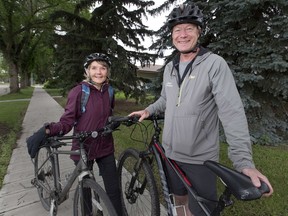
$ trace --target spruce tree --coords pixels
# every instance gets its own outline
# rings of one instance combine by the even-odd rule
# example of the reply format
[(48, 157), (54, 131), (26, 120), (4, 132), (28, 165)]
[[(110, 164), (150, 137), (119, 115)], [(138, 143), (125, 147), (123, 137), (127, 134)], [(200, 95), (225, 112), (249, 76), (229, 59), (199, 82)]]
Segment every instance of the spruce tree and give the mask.
[(140, 81), (136, 74), (136, 62), (145, 65), (152, 63), (156, 56), (146, 52), (144, 47), (141, 43), (145, 36), (150, 36), (154, 33), (149, 28), (142, 23), (143, 17), (147, 16), (147, 9), (155, 3), (152, 1), (127, 0), (123, 1), (114, 0), (92, 1), (85, 0), (76, 5), (74, 11), (58, 11), (51, 16), (57, 22), (64, 34), (60, 34), (56, 35), (56, 54), (58, 61), (58, 75), (63, 81), (65, 86), (69, 88), (77, 82), (82, 81), (84, 72), (83, 65), (83, 61), (88, 54), (95, 52), (101, 52), (106, 54), (112, 59), (111, 79), (112, 85), (118, 89), (124, 91), (127, 96), (132, 95), (138, 99), (145, 92), (139, 88)]
[[(288, 109), (287, 101), (288, 97), (288, 11), (288, 2), (285, 0), (273, 0), (269, 1), (263, 0), (244, 1), (240, 0), (217, 0), (201, 1), (192, 1), (202, 9), (205, 16), (205, 26), (203, 34), (201, 37), (201, 44), (225, 59), (229, 65), (233, 73), (246, 110), (251, 134), (253, 141), (264, 144), (275, 144), (288, 139), (288, 117), (287, 113)], [(152, 47), (159, 50), (171, 46), (170, 33), (165, 25), (158, 32), (160, 38)], [(172, 6), (177, 1), (165, 1), (160, 7), (153, 11), (158, 13)], [(174, 56), (173, 55), (165, 57), (169, 60)]]

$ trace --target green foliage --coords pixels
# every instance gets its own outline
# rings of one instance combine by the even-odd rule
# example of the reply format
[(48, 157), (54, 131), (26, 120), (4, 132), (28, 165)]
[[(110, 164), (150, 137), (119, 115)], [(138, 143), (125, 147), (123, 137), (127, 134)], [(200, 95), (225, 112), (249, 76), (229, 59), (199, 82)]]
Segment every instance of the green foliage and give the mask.
[(143, 65), (154, 61), (155, 55), (150, 54), (145, 52), (145, 48), (140, 43), (144, 36), (151, 36), (153, 32), (147, 29), (142, 22), (142, 16), (146, 16), (146, 9), (154, 4), (153, 1), (138, 1), (132, 0), (126, 1), (117, 1), (113, 0), (97, 1), (89, 0), (91, 1), (82, 1), (78, 4), (76, 4), (74, 12), (63, 10), (56, 11), (51, 17), (58, 25), (64, 34), (55, 34), (57, 68), (55, 75), (64, 87), (68, 89), (83, 79), (84, 70), (83, 67), (83, 62), (86, 56), (93, 52), (102, 52), (108, 54), (112, 61), (112, 67), (110, 81), (114, 87), (124, 92), (128, 96), (132, 95), (138, 99), (141, 95), (145, 95), (145, 91), (137, 88), (140, 82), (136, 76), (136, 60)]
[[(53, 29), (47, 18), (53, 9), (63, 6), (62, 1), (49, 0), (15, 1), (0, 0), (0, 49), (7, 63), (10, 80), (10, 86), (11, 92), (19, 92), (19, 82), (21, 82), (21, 87), (25, 87), (30, 85), (30, 81), (31, 73), (39, 74), (39, 77), (35, 76), (36, 80), (38, 79), (43, 82), (43, 77), (49, 73), (52, 64), (51, 59), (51, 52), (48, 51), (47, 40), (47, 32), (53, 32)], [(43, 46), (47, 46), (44, 49)]]
[[(274, 0), (270, 1), (262, 0), (247, 1), (237, 0), (218, 0), (200, 1), (192, 1), (199, 6), (203, 11), (205, 18), (205, 27), (201, 41), (202, 45), (223, 57), (228, 63), (233, 73), (246, 110), (251, 134), (254, 141), (264, 144), (273, 145), (288, 139), (288, 117), (287, 113), (288, 103), (288, 49), (287, 45), (288, 37), (288, 2), (285, 0)], [(157, 32), (160, 38), (152, 47), (159, 50), (171, 46), (170, 34), (165, 25)], [(160, 12), (176, 1), (165, 1), (156, 11)], [(165, 60), (170, 60), (174, 53)], [(160, 43), (164, 43), (163, 47)]]
[(50, 78), (49, 80), (44, 83), (44, 88), (49, 89), (57, 88), (61, 88), (60, 84), (59, 86), (59, 81), (56, 79)]

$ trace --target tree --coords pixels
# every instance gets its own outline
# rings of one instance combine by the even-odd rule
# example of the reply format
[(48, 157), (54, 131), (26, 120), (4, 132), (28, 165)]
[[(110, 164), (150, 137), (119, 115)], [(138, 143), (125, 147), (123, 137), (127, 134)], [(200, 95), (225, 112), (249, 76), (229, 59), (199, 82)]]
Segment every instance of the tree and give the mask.
[[(288, 97), (288, 48), (287, 44), (288, 40), (288, 2), (285, 0), (255, 0), (251, 1), (233, 0), (218, 0), (200, 1), (193, 1), (202, 9), (205, 16), (206, 27), (201, 40), (202, 45), (225, 58), (229, 65), (235, 77), (238, 88), (245, 106), (251, 134), (254, 140), (261, 143), (270, 144), (281, 142), (284, 139), (288, 139), (287, 131), (288, 127), (287, 101)], [(170, 36), (165, 25), (158, 32), (161, 38), (153, 46), (153, 48), (160, 50), (162, 41), (164, 43), (164, 48), (171, 45)], [(160, 12), (176, 1), (165, 1), (161, 6), (154, 11)], [(168, 57), (170, 60), (173, 55)]]
[(21, 84), (25, 86), (29, 77), (29, 71), (26, 70), (28, 63), (32, 63), (30, 58), (33, 58), (33, 51), (38, 47), (35, 43), (47, 27), (49, 27), (49, 20), (47, 20), (47, 16), (53, 8), (61, 7), (61, 1), (53, 0), (32, 0), (28, 1), (22, 0), (18, 1), (10, 0), (0, 0), (0, 49), (8, 66), (8, 71), (10, 79), (10, 92), (19, 92), (19, 77), (23, 79)]
[(128, 95), (134, 94), (137, 99), (143, 94), (143, 90), (138, 88), (139, 84), (139, 80), (136, 76), (136, 68), (135, 64), (138, 60), (142, 65), (152, 63), (156, 56), (145, 52), (145, 48), (141, 44), (141, 40), (146, 36), (150, 36), (154, 33), (146, 28), (142, 22), (142, 17), (146, 15), (146, 11), (148, 7), (154, 5), (153, 1), (126, 0), (121, 1), (117, 0), (89, 1), (85, 0), (76, 5), (73, 12), (65, 10), (59, 11), (52, 16), (63, 33), (55, 35), (56, 50), (57, 66), (57, 77), (63, 81), (63, 85), (68, 89), (77, 82), (82, 81), (84, 72), (83, 65), (83, 61), (85, 56), (93, 52), (102, 52), (108, 54), (112, 61), (112, 70), (111, 81), (114, 87), (124, 91)]

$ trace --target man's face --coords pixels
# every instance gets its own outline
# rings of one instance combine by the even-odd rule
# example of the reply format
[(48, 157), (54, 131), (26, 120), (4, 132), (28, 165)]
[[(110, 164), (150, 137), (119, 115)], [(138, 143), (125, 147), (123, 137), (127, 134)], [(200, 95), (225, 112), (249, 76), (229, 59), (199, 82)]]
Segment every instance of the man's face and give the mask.
[(198, 39), (200, 35), (200, 30), (197, 25), (188, 23), (184, 23), (186, 24), (179, 24), (173, 27), (172, 32), (172, 41), (177, 50), (181, 52), (186, 52), (191, 50), (196, 46)]

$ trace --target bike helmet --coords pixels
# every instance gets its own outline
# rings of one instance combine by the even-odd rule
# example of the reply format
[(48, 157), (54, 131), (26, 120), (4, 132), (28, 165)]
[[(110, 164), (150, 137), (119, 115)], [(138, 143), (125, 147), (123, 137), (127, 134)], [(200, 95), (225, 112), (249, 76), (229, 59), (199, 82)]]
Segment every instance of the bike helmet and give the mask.
[(175, 7), (169, 15), (168, 20), (168, 26), (171, 30), (175, 25), (179, 24), (188, 23), (192, 23), (197, 25), (203, 28), (203, 16), (202, 11), (193, 3), (189, 3), (191, 4), (182, 4), (177, 7)]
[(111, 66), (111, 62), (109, 57), (106, 55), (102, 53), (93, 53), (89, 55), (88, 55), (85, 60), (84, 64), (84, 68), (87, 69), (91, 62), (96, 60), (97, 62), (97, 60), (101, 61), (105, 61), (108, 65), (109, 67)]

